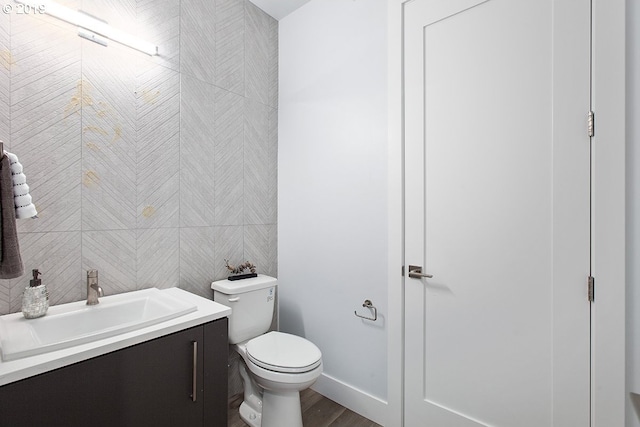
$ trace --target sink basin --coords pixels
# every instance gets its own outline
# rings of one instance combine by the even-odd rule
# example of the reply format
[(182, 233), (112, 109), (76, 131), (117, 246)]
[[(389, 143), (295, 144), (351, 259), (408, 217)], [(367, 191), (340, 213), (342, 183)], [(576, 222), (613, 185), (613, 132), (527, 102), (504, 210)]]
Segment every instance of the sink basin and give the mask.
[(147, 289), (100, 298), (100, 304), (93, 306), (88, 306), (82, 301), (50, 307), (46, 316), (36, 319), (25, 319), (20, 312), (0, 317), (0, 344), (3, 361), (8, 361), (70, 347), (132, 331), (182, 316), (198, 309), (195, 305), (167, 294), (155, 288)]

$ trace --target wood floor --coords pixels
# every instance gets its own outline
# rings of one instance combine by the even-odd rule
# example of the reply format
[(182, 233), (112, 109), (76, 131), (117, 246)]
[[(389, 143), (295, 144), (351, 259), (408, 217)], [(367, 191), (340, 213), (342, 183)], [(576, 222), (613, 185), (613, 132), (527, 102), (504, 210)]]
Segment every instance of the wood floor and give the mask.
[[(301, 392), (301, 403), (304, 427), (382, 427), (377, 424), (342, 406), (331, 400), (310, 389)], [(246, 427), (246, 424), (240, 419), (238, 409), (243, 400), (243, 395), (239, 394), (229, 399), (229, 406), (228, 427)]]

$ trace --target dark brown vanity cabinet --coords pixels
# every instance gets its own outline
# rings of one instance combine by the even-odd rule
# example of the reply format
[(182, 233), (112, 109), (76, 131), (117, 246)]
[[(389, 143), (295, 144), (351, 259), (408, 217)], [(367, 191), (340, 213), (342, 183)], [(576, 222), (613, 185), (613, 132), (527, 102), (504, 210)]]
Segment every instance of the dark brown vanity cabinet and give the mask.
[(228, 362), (227, 317), (209, 323), (165, 336), (0, 387), (0, 426), (5, 427), (135, 427), (178, 427), (227, 426), (227, 366)]

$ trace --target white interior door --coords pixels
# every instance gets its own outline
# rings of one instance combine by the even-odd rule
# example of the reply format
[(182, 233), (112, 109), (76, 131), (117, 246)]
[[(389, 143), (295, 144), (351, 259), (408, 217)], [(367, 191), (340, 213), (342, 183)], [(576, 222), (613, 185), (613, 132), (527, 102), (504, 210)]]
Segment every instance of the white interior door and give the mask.
[(589, 107), (589, 62), (590, 6), (588, 0), (413, 0), (404, 4), (405, 155), (405, 269), (414, 264), (434, 278), (405, 278), (405, 426), (584, 427), (590, 423), (590, 304), (587, 297), (587, 281), (590, 271), (590, 141), (586, 126)]

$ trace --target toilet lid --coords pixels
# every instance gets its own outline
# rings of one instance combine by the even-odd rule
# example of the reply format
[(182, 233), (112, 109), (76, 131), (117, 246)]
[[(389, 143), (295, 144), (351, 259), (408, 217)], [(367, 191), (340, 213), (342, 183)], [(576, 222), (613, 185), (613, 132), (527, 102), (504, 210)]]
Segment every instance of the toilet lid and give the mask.
[(249, 340), (246, 345), (247, 355), (252, 362), (261, 367), (272, 371), (288, 373), (296, 373), (307, 372), (316, 368), (321, 362), (321, 353), (318, 347), (309, 341), (301, 337), (285, 333), (273, 331)]

